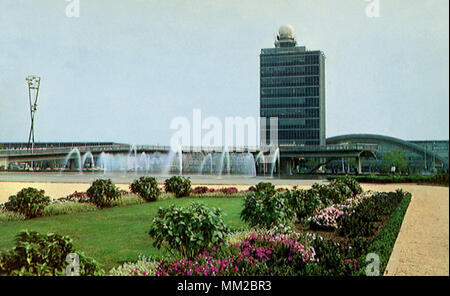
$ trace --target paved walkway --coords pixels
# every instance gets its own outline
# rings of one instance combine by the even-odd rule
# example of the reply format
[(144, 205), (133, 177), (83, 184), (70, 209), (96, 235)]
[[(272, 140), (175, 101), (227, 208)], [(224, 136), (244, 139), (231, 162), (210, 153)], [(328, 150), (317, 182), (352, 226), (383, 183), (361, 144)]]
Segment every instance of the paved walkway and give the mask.
[[(449, 276), (449, 187), (423, 186), (398, 184), (396, 185), (383, 185), (383, 191), (392, 186), (392, 190), (399, 187), (412, 193), (412, 198), (404, 219), (392, 253), (384, 274), (390, 276)], [(375, 185), (366, 185), (365, 189), (378, 190)]]

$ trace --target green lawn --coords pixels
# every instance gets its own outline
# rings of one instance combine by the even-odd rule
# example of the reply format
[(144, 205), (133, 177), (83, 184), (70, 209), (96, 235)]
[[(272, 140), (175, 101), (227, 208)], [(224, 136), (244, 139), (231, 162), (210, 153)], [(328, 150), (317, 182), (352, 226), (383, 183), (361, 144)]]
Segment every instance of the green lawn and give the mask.
[(164, 251), (153, 247), (153, 241), (148, 234), (151, 223), (156, 214), (159, 207), (167, 207), (172, 204), (180, 206), (186, 206), (193, 201), (200, 201), (211, 207), (221, 208), (227, 225), (237, 228), (245, 226), (239, 216), (243, 203), (243, 198), (199, 198), (192, 197), (180, 199), (172, 199), (145, 204), (111, 208), (92, 212), (32, 219), (25, 221), (6, 222), (0, 225), (0, 251), (8, 250), (14, 246), (14, 237), (22, 230), (27, 229), (47, 233), (51, 232), (71, 236), (76, 249), (97, 260), (106, 271), (126, 261), (135, 261), (139, 255), (164, 255)]

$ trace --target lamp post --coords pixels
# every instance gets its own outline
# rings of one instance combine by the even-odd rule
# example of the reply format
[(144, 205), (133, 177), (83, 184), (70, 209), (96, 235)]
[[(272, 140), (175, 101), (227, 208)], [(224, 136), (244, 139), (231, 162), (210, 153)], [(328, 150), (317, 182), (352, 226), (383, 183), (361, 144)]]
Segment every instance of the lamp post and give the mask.
[[(28, 76), (26, 79), (28, 86), (29, 101), (30, 109), (31, 125), (29, 135), (27, 148), (30, 148), (30, 143), (31, 145), (31, 152), (33, 155), (34, 143), (34, 122), (35, 114), (37, 110), (37, 101), (39, 92), (40, 82), (40, 77), (32, 75), (33, 76)], [(31, 163), (31, 167), (33, 170), (33, 160)]]

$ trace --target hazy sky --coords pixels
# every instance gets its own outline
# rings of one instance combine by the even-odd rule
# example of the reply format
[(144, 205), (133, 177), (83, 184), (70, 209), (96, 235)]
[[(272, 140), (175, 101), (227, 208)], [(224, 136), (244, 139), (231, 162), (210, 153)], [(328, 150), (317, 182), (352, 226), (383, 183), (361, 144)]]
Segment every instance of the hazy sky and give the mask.
[(278, 28), (285, 23), (294, 27), (298, 45), (303, 45), (312, 50), (322, 49), (326, 56), (326, 109), (327, 137), (352, 133), (375, 133), (407, 139), (449, 139), (449, 31), (448, 0), (379, 0), (379, 17), (367, 17), (368, 0), (250, 1), (194, 0), (80, 0), (80, 17), (67, 18), (66, 9), (70, 2), (63, 0), (0, 0), (0, 141), (27, 141), (30, 122), (26, 76), (34, 74), (42, 77), (35, 127), (35, 141), (109, 141), (136, 144), (167, 144), (174, 131), (169, 128), (171, 120), (178, 116), (192, 117), (192, 109), (199, 108), (204, 117), (215, 116), (221, 119), (227, 116), (259, 116), (259, 53), (261, 48), (272, 47)]

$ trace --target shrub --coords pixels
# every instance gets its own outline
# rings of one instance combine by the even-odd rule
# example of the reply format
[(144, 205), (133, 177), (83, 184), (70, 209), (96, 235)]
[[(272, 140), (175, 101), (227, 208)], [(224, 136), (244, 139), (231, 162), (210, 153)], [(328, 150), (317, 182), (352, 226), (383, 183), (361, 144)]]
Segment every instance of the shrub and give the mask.
[(275, 186), (271, 183), (267, 182), (260, 182), (255, 186), (251, 186), (249, 189), (250, 192), (254, 192), (260, 194), (262, 194), (268, 196), (272, 196), (276, 193)]
[(303, 190), (294, 190), (285, 192), (286, 197), (288, 201), (288, 205), (293, 209), (296, 214), (298, 221), (301, 221), (306, 218), (314, 215), (318, 213), (318, 211), (324, 207), (317, 192), (313, 190)]
[(268, 229), (274, 226), (277, 226), (281, 224), (286, 225), (292, 224), (295, 214), (293, 210), (289, 207), (288, 202), (283, 193), (276, 193), (275, 189), (273, 191), (277, 194), (271, 195), (273, 189), (269, 188), (265, 188), (269, 190), (255, 191), (247, 194), (244, 200), (244, 207), (240, 215), (243, 221), (247, 222), (252, 227), (257, 227), (255, 226), (263, 227)]
[(153, 220), (149, 233), (155, 241), (153, 245), (159, 249), (164, 245), (169, 252), (176, 250), (183, 256), (191, 258), (198, 254), (203, 250), (212, 247), (213, 245), (225, 242), (226, 236), (231, 230), (226, 226), (222, 218), (220, 209), (210, 209), (203, 204), (194, 202), (188, 207), (176, 207), (173, 205), (168, 208), (160, 208), (157, 215)]
[(177, 198), (189, 196), (192, 192), (191, 181), (189, 178), (186, 178), (178, 176), (174, 176), (170, 178), (165, 180), (165, 191), (167, 192), (174, 193)]
[(110, 179), (98, 179), (93, 182), (91, 186), (87, 191), (90, 201), (100, 208), (103, 208), (111, 206), (111, 202), (121, 197), (120, 191), (118, 189), (112, 182)]
[(380, 275), (383, 275), (388, 262), (395, 243), (399, 232), (402, 225), (403, 220), (408, 207), (411, 200), (411, 194), (407, 192), (401, 192), (397, 191), (396, 193), (398, 194), (402, 193), (403, 197), (399, 205), (394, 211), (391, 216), (388, 222), (374, 237), (368, 249), (367, 253), (373, 252), (380, 256)]
[(155, 177), (140, 177), (140, 178), (136, 180), (135, 179), (131, 185), (130, 183), (130, 188), (131, 192), (137, 194), (147, 201), (156, 201), (159, 196), (160, 196), (161, 192), (160, 188), (158, 187), (158, 183)]
[(83, 192), (79, 192), (75, 191), (74, 193), (62, 198), (58, 199), (59, 200), (74, 201), (72, 202), (86, 203), (90, 201), (88, 196), (87, 193)]
[(312, 229), (323, 230), (333, 230), (338, 228), (338, 221), (341, 216), (345, 215), (345, 212), (340, 208), (335, 205), (333, 205), (326, 208), (321, 211), (316, 215), (308, 218), (310, 225)]
[(338, 204), (353, 196), (351, 189), (346, 185), (342, 183), (337, 182), (333, 182), (328, 185), (322, 184), (316, 184), (318, 183), (313, 184), (312, 189), (318, 193), (320, 199), (324, 205)]
[(354, 238), (357, 237), (368, 237), (374, 234), (376, 230), (373, 222), (364, 218), (363, 216), (354, 214), (355, 215), (350, 215), (341, 217), (338, 221), (339, 234), (343, 236)]
[(0, 254), (0, 275), (37, 275), (41, 276), (48, 275), (66, 275), (66, 268), (69, 263), (65, 260), (70, 253), (76, 253), (79, 257), (79, 268), (80, 275), (101, 275), (102, 271), (96, 261), (87, 257), (82, 253), (75, 251), (71, 240), (69, 237), (56, 234), (43, 234), (31, 231), (22, 231), (16, 238), (16, 246), (8, 252)]
[(8, 202), (6, 202), (4, 206), (6, 210), (11, 211), (22, 214), (27, 218), (25, 219), (30, 219), (41, 215), (43, 210), (50, 202), (50, 197), (44, 195), (45, 191), (29, 187), (30, 188), (25, 188), (18, 192), (17, 195), (10, 196)]
[(315, 191), (318, 195), (322, 203), (326, 206), (330, 205), (334, 203), (338, 203), (342, 199), (341, 196), (341, 192), (336, 188), (332, 186), (328, 185), (315, 183), (314, 185), (313, 183), (311, 190)]
[(331, 188), (333, 188), (340, 192), (338, 199), (337, 200), (333, 200), (333, 202), (338, 203), (345, 201), (345, 200), (354, 196), (353, 192), (350, 187), (346, 184), (342, 182), (336, 181), (338, 182), (333, 182), (328, 186)]
[(377, 192), (361, 201), (353, 210), (351, 214), (340, 217), (338, 221), (339, 234), (343, 236), (352, 237), (356, 237), (371, 236), (375, 234), (376, 230), (374, 222), (378, 222), (382, 220), (380, 215), (389, 215), (393, 213), (402, 200), (405, 194), (400, 190), (395, 191), (397, 192), (381, 193)]
[(369, 240), (359, 239), (343, 241), (339, 243), (328, 240), (325, 240), (319, 237), (312, 241), (312, 245), (315, 251), (315, 256), (316, 260), (309, 262), (305, 270), (305, 275), (324, 276), (341, 276), (356, 275), (363, 265), (366, 264), (365, 257), (367, 253), (367, 249), (370, 243)]
[(363, 191), (361, 186), (358, 181), (354, 178), (349, 176), (345, 176), (345, 177), (337, 179), (335, 182), (340, 183), (342, 183), (348, 186), (352, 192), (353, 196), (355, 196), (362, 193)]

